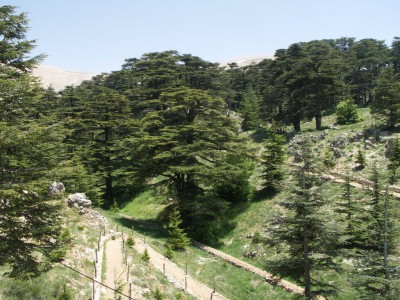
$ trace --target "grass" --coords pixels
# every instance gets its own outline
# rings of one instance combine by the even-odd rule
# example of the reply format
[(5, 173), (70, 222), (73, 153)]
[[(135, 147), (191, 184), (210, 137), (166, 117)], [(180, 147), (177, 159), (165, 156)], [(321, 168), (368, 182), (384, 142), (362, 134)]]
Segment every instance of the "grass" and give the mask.
[(147, 190), (140, 194), (125, 204), (125, 206), (120, 209), (120, 213), (129, 215), (139, 219), (146, 220), (154, 220), (158, 218), (160, 213), (168, 205), (164, 204), (165, 202), (165, 198), (161, 196), (156, 196), (153, 191)]
[[(248, 299), (249, 295), (253, 299), (294, 299), (295, 295), (285, 291), (278, 287), (267, 285), (261, 277), (250, 273), (242, 269), (238, 268), (199, 249), (193, 246), (189, 246), (187, 250), (183, 252), (175, 252), (173, 261), (183, 268), (188, 264), (188, 274), (212, 288), (215, 277), (218, 292), (230, 299)], [(147, 224), (125, 218), (115, 213), (109, 212), (104, 212), (112, 221), (115, 225), (117, 223), (125, 227), (128, 232), (134, 225), (135, 234), (141, 238), (146, 237), (146, 242), (160, 253), (165, 253), (165, 246), (166, 236), (164, 230), (160, 227), (156, 225), (150, 226)]]
[[(281, 200), (290, 196), (284, 186), (282, 193), (271, 194), (261, 190), (256, 191), (253, 201), (232, 206), (230, 211), (226, 218), (231, 220), (236, 225), (232, 230), (222, 237), (218, 249), (263, 269), (266, 268), (266, 257), (274, 256), (274, 250), (262, 243), (255, 243), (252, 237), (256, 234), (263, 236), (268, 227), (268, 221), (277, 210), (277, 203)], [(190, 274), (212, 287), (214, 276), (217, 283), (226, 294), (228, 298), (236, 299), (235, 296), (241, 299), (247, 299), (250, 293), (251, 299), (286, 299), (294, 296), (259, 282), (260, 278), (254, 275), (241, 273), (238, 269), (205, 253), (194, 247), (190, 247), (185, 253), (176, 253), (174, 259), (178, 265), (184, 266), (188, 262)], [(343, 150), (345, 154), (340, 158), (336, 160), (336, 169), (343, 171), (347, 165), (355, 165), (356, 151), (361, 147), (370, 160), (364, 170), (354, 171), (353, 176), (369, 179), (372, 165), (371, 160), (377, 160), (383, 174), (388, 160), (384, 156), (384, 143), (376, 143), (372, 149), (364, 149), (364, 141), (355, 143), (348, 143)], [(327, 129), (335, 124), (336, 118), (335, 114), (324, 117), (323, 124), (329, 135), (315, 146), (321, 150), (328, 146), (333, 139), (339, 136), (344, 136), (376, 126), (376, 122), (371, 116), (368, 108), (360, 108), (359, 113), (361, 121), (354, 124), (338, 126), (334, 129)], [(142, 220), (157, 222), (166, 206), (149, 191), (136, 198), (122, 209), (121, 212)], [(342, 269), (340, 274), (335, 271), (327, 271), (315, 274), (325, 282), (330, 282), (341, 290), (337, 294), (329, 297), (333, 299), (358, 299), (358, 294), (349, 283), (350, 276), (346, 272), (346, 266), (341, 263), (342, 258), (338, 257), (338, 262)], [(140, 222), (129, 220), (113, 215), (114, 220), (129, 228), (133, 225), (139, 235), (146, 235), (146, 239), (160, 252), (164, 251), (165, 234), (162, 229)], [(323, 193), (325, 198), (333, 204), (342, 192), (342, 185), (331, 182), (324, 185)], [(314, 123), (302, 123), (302, 132), (298, 133), (295, 137), (312, 134), (319, 134), (314, 128)], [(248, 245), (249, 249), (258, 251), (258, 256), (252, 259), (243, 257), (244, 245)], [(362, 199), (370, 196), (368, 192), (353, 189), (354, 199)], [(265, 134), (261, 132), (254, 138), (251, 146), (255, 149), (259, 149), (259, 142)], [(254, 185), (259, 185), (260, 166), (257, 166), (256, 171), (251, 180)], [(264, 297), (271, 294), (271, 298)], [(294, 279), (284, 278), (290, 280)]]

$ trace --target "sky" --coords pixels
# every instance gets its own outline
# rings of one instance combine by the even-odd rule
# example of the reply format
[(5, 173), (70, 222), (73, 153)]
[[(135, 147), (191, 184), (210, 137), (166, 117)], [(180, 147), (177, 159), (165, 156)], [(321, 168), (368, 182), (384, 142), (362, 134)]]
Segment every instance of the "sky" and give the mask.
[(395, 0), (12, 0), (2, 1), (6, 5), (18, 6), (17, 12), (26, 12), (29, 20), (29, 30), (26, 38), (36, 40), (37, 47), (32, 54), (46, 53), (47, 57), (42, 63), (72, 71), (98, 73), (119, 70), (126, 58), (139, 58), (145, 53), (169, 50), (176, 50), (183, 54), (191, 54), (212, 62), (225, 62), (236, 58), (261, 55), (273, 55), (277, 49), (285, 48), (294, 43), (322, 39), (346, 37), (353, 37), (357, 39), (372, 38), (385, 41), (390, 47), (394, 36), (400, 36), (400, 0)]

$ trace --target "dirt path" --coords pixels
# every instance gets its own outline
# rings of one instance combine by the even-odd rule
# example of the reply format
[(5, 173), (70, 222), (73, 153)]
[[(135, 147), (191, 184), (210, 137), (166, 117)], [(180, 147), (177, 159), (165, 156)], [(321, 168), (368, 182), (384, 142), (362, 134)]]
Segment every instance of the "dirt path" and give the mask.
[(217, 293), (213, 293), (212, 289), (194, 279), (189, 275), (185, 275), (185, 271), (156, 251), (148, 245), (144, 243), (142, 239), (136, 238), (134, 247), (141, 255), (146, 249), (150, 257), (150, 264), (165, 274), (170, 281), (174, 281), (175, 286), (180, 287), (197, 298), (206, 300), (207, 299), (219, 300), (226, 299), (221, 295)]
[[(121, 237), (117, 236), (114, 240), (110, 238), (106, 243), (105, 252), (106, 264), (106, 268), (105, 279), (103, 283), (109, 286), (114, 288), (120, 283), (126, 281), (126, 272), (123, 266), (124, 257), (122, 251), (122, 242)], [(114, 299), (114, 294), (112, 290), (108, 289), (107, 290), (105, 299)], [(121, 292), (128, 295), (128, 290), (125, 283), (124, 289)]]

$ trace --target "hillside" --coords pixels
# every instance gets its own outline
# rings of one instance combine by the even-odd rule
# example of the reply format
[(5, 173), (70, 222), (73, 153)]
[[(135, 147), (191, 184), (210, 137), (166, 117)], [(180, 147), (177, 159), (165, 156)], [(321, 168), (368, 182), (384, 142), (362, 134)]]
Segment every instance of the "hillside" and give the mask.
[(76, 86), (80, 84), (83, 80), (89, 80), (97, 74), (77, 72), (68, 71), (57, 67), (45, 65), (38, 65), (38, 67), (32, 70), (33, 75), (39, 78), (42, 83), (45, 87), (52, 86), (57, 92), (63, 89), (67, 86), (72, 85)]

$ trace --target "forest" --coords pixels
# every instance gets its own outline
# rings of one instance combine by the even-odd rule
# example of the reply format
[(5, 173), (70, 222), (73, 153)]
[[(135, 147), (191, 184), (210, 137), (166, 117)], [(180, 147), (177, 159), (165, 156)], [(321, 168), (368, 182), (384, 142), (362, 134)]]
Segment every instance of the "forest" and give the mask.
[[(233, 219), (254, 202), (270, 202), (271, 215), (265, 216), (258, 240), (272, 255), (263, 259), (264, 268), (300, 284), (305, 287), (305, 297), (310, 299), (317, 295), (344, 299), (342, 288), (320, 274), (341, 274), (361, 299), (397, 299), (400, 292), (399, 268), (400, 262), (398, 225), (399, 209), (391, 188), (399, 184), (400, 146), (397, 137), (400, 115), (400, 37), (394, 37), (391, 46), (372, 38), (359, 40), (349, 37), (293, 43), (285, 49), (277, 49), (273, 58), (242, 67), (234, 63), (224, 66), (206, 61), (192, 54), (182, 54), (175, 50), (147, 53), (138, 58), (126, 58), (120, 70), (101, 74), (76, 86), (68, 86), (60, 91), (41, 86), (39, 79), (31, 75), (32, 68), (41, 62), (43, 56), (29, 56), (36, 43), (25, 38), (28, 24), (26, 14), (17, 14), (12, 6), (1, 6), (0, 14), (0, 266), (7, 266), (7, 276), (21, 280), (32, 278), (50, 269), (67, 243), (61, 216), (62, 201), (48, 197), (47, 188), (52, 181), (62, 181), (69, 192), (83, 192), (97, 207), (111, 211), (121, 209), (144, 191), (150, 191), (168, 202), (164, 214), (172, 213), (182, 221), (183, 228), (191, 239), (215, 246), (234, 229)], [(362, 123), (360, 140), (347, 138), (346, 143), (353, 148), (354, 160), (349, 164), (337, 138), (336, 145), (319, 142), (338, 128), (345, 130)], [(340, 187), (329, 189), (322, 175), (338, 169), (346, 175)], [(376, 149), (382, 136), (390, 136), (384, 155), (383, 143), (375, 156), (369, 155), (367, 141), (372, 136)], [(369, 182), (368, 191), (358, 192), (351, 185), (356, 173)]]

